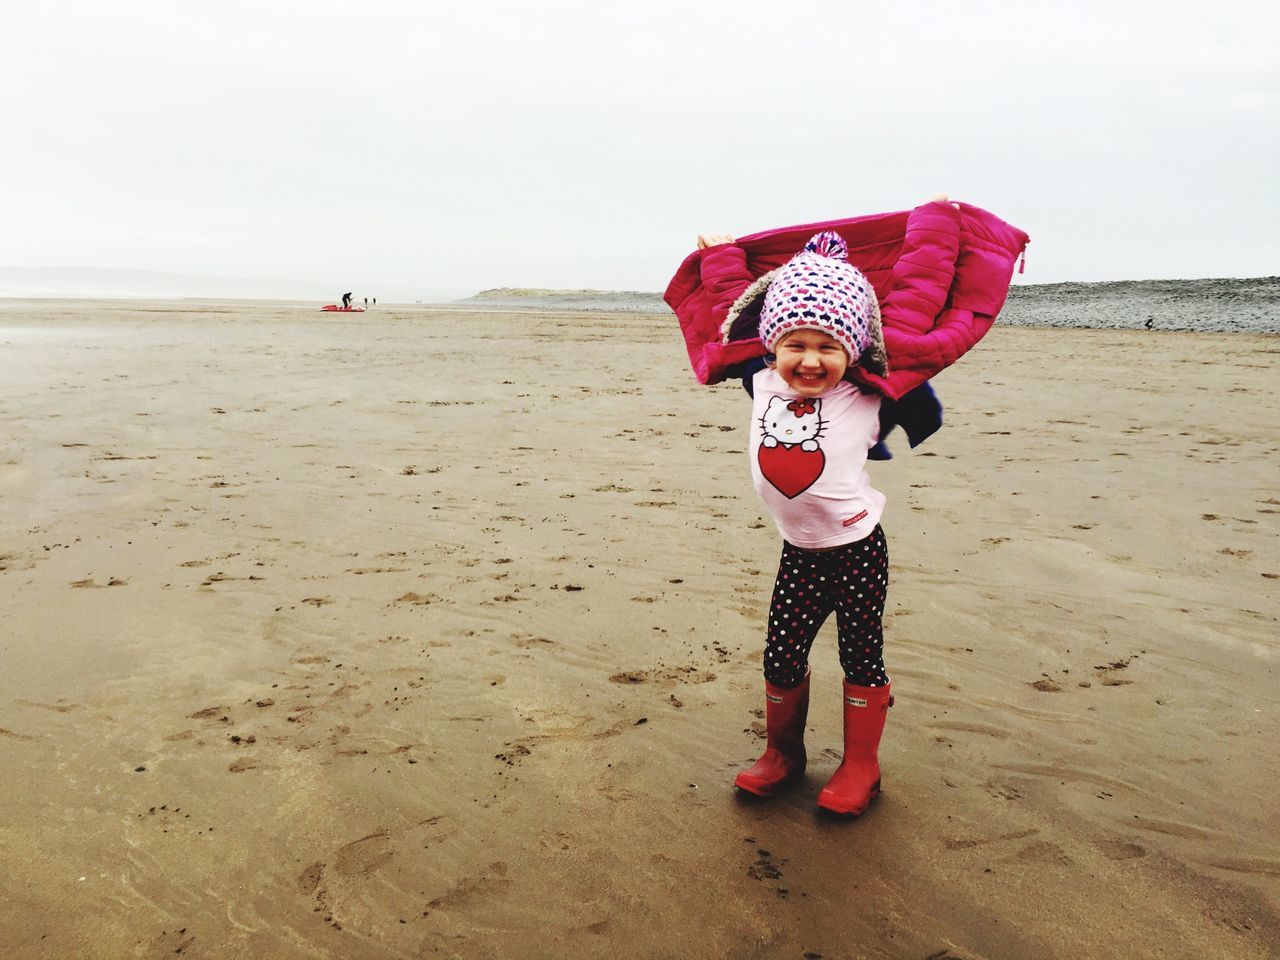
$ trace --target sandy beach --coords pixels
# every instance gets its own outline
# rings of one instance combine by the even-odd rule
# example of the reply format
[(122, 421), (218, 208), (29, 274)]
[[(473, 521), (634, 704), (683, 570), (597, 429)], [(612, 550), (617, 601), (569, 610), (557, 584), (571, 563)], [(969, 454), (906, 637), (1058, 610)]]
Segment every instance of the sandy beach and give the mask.
[(999, 328), (938, 380), (947, 426), (914, 452), (892, 434), (893, 461), (871, 467), (889, 502), (884, 522), (892, 561), (885, 653), (896, 696), (881, 751), (884, 795), (855, 821), (818, 816), (813, 799), (839, 760), (839, 674), (832, 623), (815, 644), (807, 779), (782, 799), (748, 803), (730, 785), (763, 744), (760, 645), (780, 542), (751, 488), (745, 452), (748, 400), (738, 385), (697, 386), (672, 317), (388, 307), (353, 317), (320, 315), (312, 306), (209, 302), (0, 301), (0, 862), (0, 954), (7, 958), (404, 958), (433, 957), (854, 958), (1260, 958), (1280, 956), (1280, 435), (1276, 427), (1280, 337), (1251, 335)]

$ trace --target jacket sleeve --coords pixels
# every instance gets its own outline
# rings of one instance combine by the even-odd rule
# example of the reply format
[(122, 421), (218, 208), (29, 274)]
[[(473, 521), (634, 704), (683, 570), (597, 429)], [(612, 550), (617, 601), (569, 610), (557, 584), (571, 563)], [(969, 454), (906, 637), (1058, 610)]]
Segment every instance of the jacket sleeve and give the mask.
[(909, 214), (902, 247), (892, 269), (888, 292), (881, 301), (881, 317), (888, 371), (884, 376), (859, 371), (858, 379), (892, 399), (898, 399), (943, 369), (953, 358), (942, 355), (951, 342), (947, 332), (939, 327), (949, 297), (959, 255), (961, 224), (960, 211), (947, 202), (930, 202), (914, 209)]
[(723, 244), (706, 249), (701, 262), (701, 282), (710, 295), (712, 315), (718, 325), (723, 321), (732, 305), (755, 279), (747, 268), (746, 252), (735, 244)]
[(931, 330), (946, 301), (954, 276), (960, 241), (960, 212), (949, 203), (939, 201), (921, 205), (909, 213), (902, 249), (893, 268), (889, 292), (880, 304), (890, 370), (894, 365), (894, 351), (890, 333), (918, 336)]

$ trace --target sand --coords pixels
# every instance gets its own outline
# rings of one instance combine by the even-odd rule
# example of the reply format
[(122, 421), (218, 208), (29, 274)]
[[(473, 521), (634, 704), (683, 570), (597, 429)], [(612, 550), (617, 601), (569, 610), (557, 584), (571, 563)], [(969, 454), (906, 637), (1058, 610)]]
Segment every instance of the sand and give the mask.
[(403, 957), (1252, 958), (1280, 956), (1279, 434), (1280, 338), (1262, 336), (1000, 328), (938, 380), (948, 425), (915, 452), (893, 435), (894, 461), (874, 466), (893, 560), (885, 653), (897, 694), (882, 747), (884, 794), (853, 822), (817, 815), (813, 800), (839, 759), (839, 675), (832, 624), (814, 646), (809, 774), (789, 795), (765, 803), (734, 796), (732, 774), (762, 749), (760, 644), (779, 540), (751, 489), (744, 450), (749, 404), (738, 386), (698, 387), (670, 317), (381, 308), (351, 319), (288, 305), (5, 301), (0, 307), (0, 861), (0, 941), (3, 957), (399, 958)]

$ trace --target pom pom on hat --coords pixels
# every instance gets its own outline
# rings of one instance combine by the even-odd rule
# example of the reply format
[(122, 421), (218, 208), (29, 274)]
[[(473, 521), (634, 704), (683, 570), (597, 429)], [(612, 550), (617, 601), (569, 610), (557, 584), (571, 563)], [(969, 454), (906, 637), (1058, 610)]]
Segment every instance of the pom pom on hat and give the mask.
[(848, 249), (843, 237), (832, 231), (824, 231), (813, 236), (801, 251), (777, 271), (769, 283), (759, 317), (759, 336), (768, 350), (773, 353), (779, 340), (795, 330), (812, 329), (828, 334), (845, 348), (851, 365), (859, 362), (875, 372), (883, 372), (885, 366), (879, 307), (873, 285), (857, 268), (847, 262)]
[(839, 234), (833, 231), (824, 231), (811, 238), (804, 247), (804, 251), (832, 259), (847, 261), (848, 257), (847, 244)]

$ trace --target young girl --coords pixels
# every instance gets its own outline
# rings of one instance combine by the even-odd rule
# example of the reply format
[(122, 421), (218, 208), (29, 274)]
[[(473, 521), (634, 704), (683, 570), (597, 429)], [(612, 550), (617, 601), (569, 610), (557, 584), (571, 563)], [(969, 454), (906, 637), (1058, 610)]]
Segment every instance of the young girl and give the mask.
[[(878, 748), (892, 697), (882, 658), (882, 622), (889, 564), (879, 518), (885, 501), (865, 474), (866, 460), (890, 457), (877, 438), (902, 425), (913, 448), (941, 425), (941, 408), (928, 385), (929, 379), (961, 357), (986, 334), (1004, 305), (1015, 265), (1021, 273), (1030, 236), (985, 210), (938, 195), (910, 211), (831, 221), (808, 228), (784, 227), (735, 240), (727, 235), (701, 236), (668, 285), (663, 298), (677, 316), (698, 382), (715, 383), (745, 367), (754, 402), (750, 449), (755, 486), (785, 540), (769, 615), (764, 661), (768, 741), (763, 756), (735, 779), (740, 789), (767, 797), (804, 772), (806, 757), (803, 738), (809, 699), (808, 652), (823, 621), (835, 610), (843, 672), (844, 756), (840, 766), (817, 799), (821, 808), (857, 816), (880, 791)], [(865, 275), (850, 264), (846, 237), (855, 243), (859, 263), (880, 282), (882, 302)], [(794, 250), (815, 230), (819, 231), (797, 255)], [(769, 366), (756, 367), (767, 350)]]
[[(888, 577), (888, 556), (880, 519), (886, 498), (871, 485), (865, 469), (868, 452), (878, 441), (880, 398), (844, 378), (856, 364), (881, 375), (885, 372), (879, 306), (872, 284), (848, 261), (845, 243), (836, 232), (815, 235), (803, 250), (771, 276), (760, 311), (759, 336), (774, 359), (754, 376), (750, 456), (755, 488), (772, 515), (784, 541), (769, 613), (764, 663), (768, 748), (752, 767), (737, 774), (736, 787), (766, 797), (802, 774), (806, 764), (804, 733), (809, 700), (808, 652), (824, 620), (835, 611), (843, 672), (844, 754), (842, 763), (817, 798), (818, 806), (838, 814), (859, 815), (880, 791), (878, 748), (892, 696), (882, 657), (882, 621)], [(729, 236), (699, 236), (699, 248), (733, 242)], [(736, 318), (732, 308), (726, 326)]]

